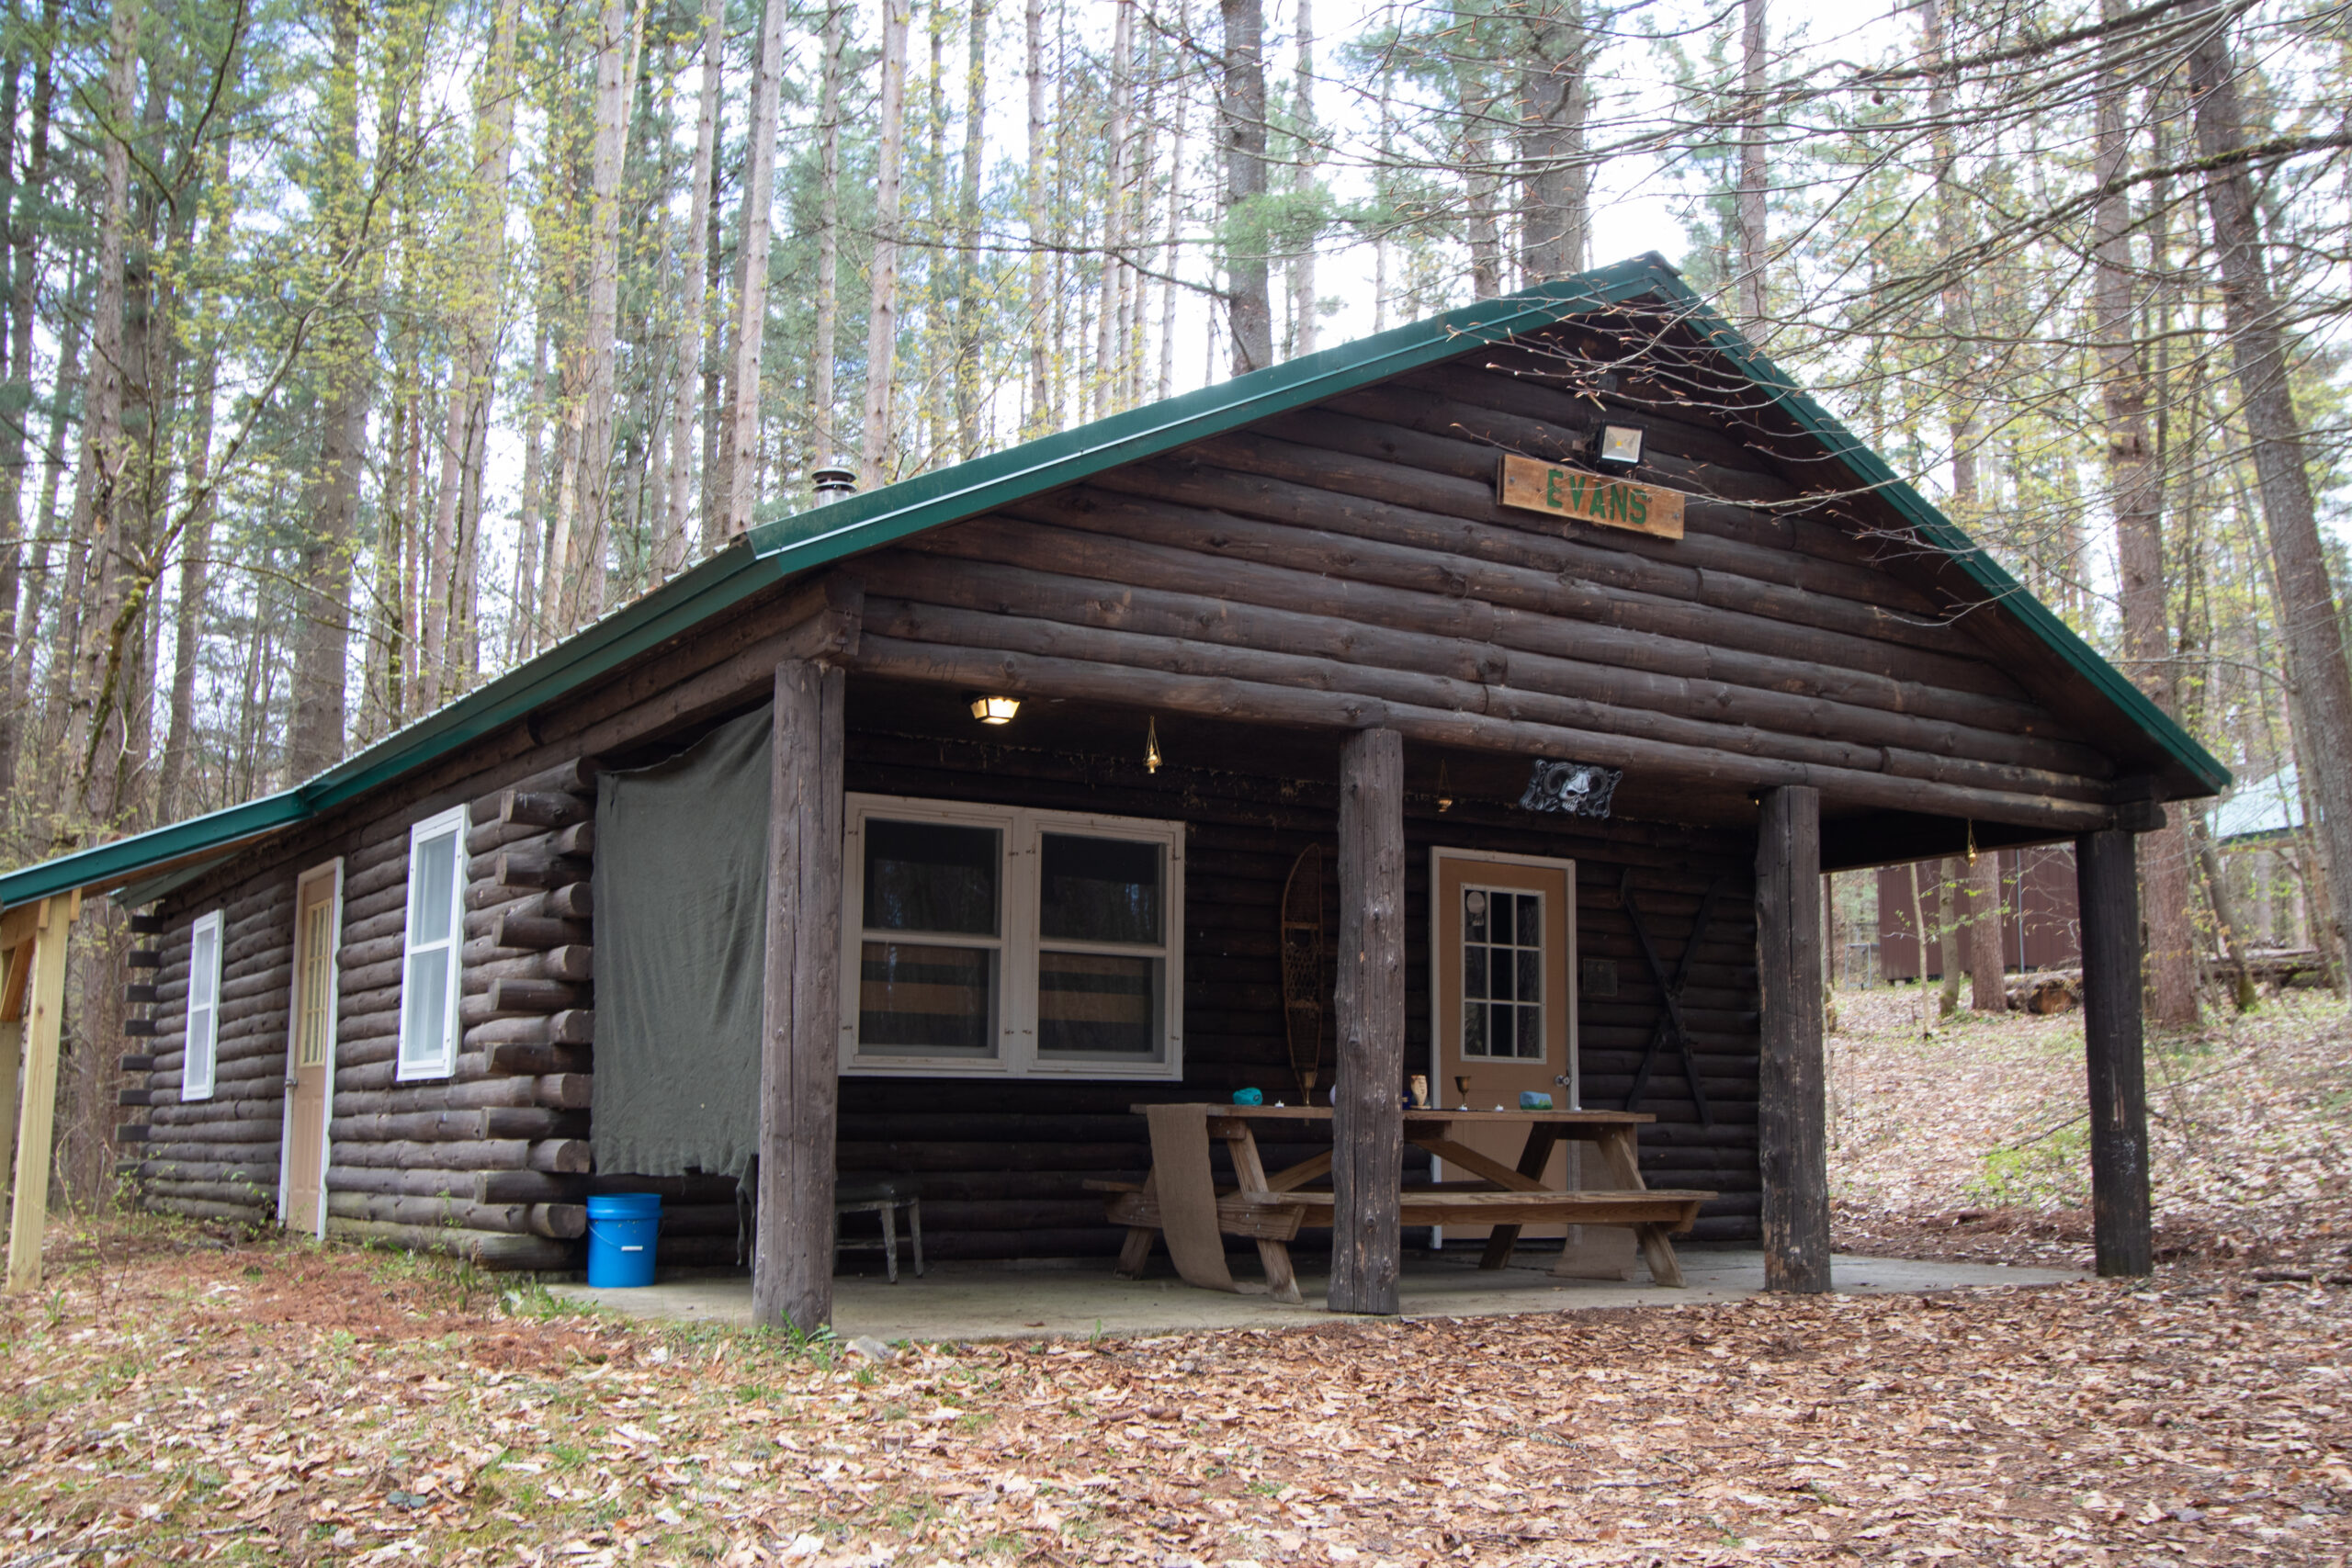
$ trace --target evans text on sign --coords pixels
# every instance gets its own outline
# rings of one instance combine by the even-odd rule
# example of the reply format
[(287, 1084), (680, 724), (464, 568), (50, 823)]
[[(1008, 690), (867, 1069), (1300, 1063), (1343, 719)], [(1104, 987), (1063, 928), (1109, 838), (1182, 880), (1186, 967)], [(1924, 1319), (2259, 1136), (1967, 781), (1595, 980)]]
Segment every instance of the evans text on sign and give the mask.
[(1498, 497), (1502, 504), (1568, 516), (1589, 523), (1678, 539), (1683, 536), (1684, 497), (1680, 492), (1567, 468), (1509, 454), (1502, 457), (1498, 479)]

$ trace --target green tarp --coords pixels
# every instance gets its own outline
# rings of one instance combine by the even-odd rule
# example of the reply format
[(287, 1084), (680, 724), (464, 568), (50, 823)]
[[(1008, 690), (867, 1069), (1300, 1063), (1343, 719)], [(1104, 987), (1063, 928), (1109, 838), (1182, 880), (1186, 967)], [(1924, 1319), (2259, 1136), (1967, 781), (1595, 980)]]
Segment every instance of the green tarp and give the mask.
[(674, 759), (647, 769), (599, 777), (594, 883), (596, 964), (596, 1007), (592, 1144), (598, 1171), (676, 1177), (691, 1169), (741, 1178), (757, 1150), (772, 715), (766, 708), (726, 724)]

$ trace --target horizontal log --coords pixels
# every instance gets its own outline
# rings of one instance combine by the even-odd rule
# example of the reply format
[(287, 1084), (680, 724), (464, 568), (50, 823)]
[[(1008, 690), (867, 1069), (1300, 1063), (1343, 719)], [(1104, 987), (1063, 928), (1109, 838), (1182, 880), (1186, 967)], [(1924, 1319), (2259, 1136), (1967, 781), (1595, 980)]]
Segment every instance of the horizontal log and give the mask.
[(585, 944), (568, 944), (537, 952), (500, 948), (490, 938), (466, 944), (462, 959), (466, 978), (478, 987), (497, 979), (546, 979), (582, 985), (594, 979), (594, 948)]
[(551, 1074), (583, 1074), (590, 1070), (592, 1056), (586, 1048), (520, 1042), (501, 1042), (487, 1048), (482, 1071), (493, 1074), (543, 1075)]
[[(1763, 712), (1739, 712), (1737, 723), (1694, 717), (1607, 700), (1629, 695), (1610, 671), (1596, 668), (1569, 675), (1545, 669), (1553, 686), (1593, 691), (1595, 699), (1527, 688), (1516, 678), (1521, 666), (1559, 662), (1526, 659), (1492, 671), (1492, 684), (1257, 647), (1205, 646), (1193, 640), (970, 610), (946, 609), (874, 598), (868, 602), (866, 636), (1061, 658), (1206, 678), (1232, 678), (1272, 685), (1368, 695), (1380, 699), (1812, 765), (1921, 778), (2063, 799), (2103, 801), (2106, 786), (2092, 779), (2014, 765), (1775, 730)], [(1270, 627), (1266, 642), (1285, 640)]]
[[(532, 1168), (534, 1143), (526, 1139), (423, 1141), (407, 1139), (378, 1140), (338, 1136), (332, 1145), (332, 1159), (338, 1166), (441, 1170), (458, 1172)], [(554, 1139), (547, 1143), (560, 1146), (571, 1140)]]
[(517, 1271), (565, 1269), (576, 1264), (577, 1243), (536, 1235), (363, 1219), (334, 1214), (330, 1211), (328, 1233), (339, 1238), (453, 1255), (489, 1269)]
[(331, 1190), (327, 1195), (328, 1213), (338, 1219), (369, 1221), (421, 1227), (448, 1226), (458, 1230), (538, 1235), (568, 1239), (585, 1233), (585, 1211), (582, 1205), (564, 1203), (484, 1203), (463, 1200)]
[(2062, 800), (1727, 753), (1678, 744), (1382, 701), (1376, 698), (1057, 659), (903, 641), (868, 633), (862, 637), (855, 667), (867, 673), (929, 683), (1157, 707), (1216, 718), (1339, 731), (1386, 726), (1417, 741), (1501, 754), (1566, 758), (1750, 789), (1796, 783), (1820, 788), (1826, 802), (1932, 812), (2076, 832), (2102, 827), (2113, 814), (2104, 803)]
[(539, 979), (501, 978), (491, 981), (487, 1002), (492, 1013), (550, 1013), (582, 1007), (587, 997), (579, 987)]
[(406, 911), (404, 903), (388, 911), (359, 920), (346, 919), (340, 932), (339, 963), (349, 964), (348, 953), (356, 946), (388, 938), (398, 939), (404, 935), (406, 925)]
[(379, 1113), (334, 1117), (330, 1134), (335, 1140), (379, 1143), (395, 1141), (440, 1142), (584, 1137), (588, 1120), (583, 1112), (535, 1107), (495, 1108)]
[(213, 1160), (146, 1158), (122, 1162), (118, 1173), (143, 1179), (222, 1182), (257, 1190), (265, 1200), (274, 1200), (279, 1171), (274, 1150), (270, 1159)]
[(123, 998), (126, 1004), (133, 1006), (151, 1005), (158, 1000), (156, 985), (150, 983), (131, 982), (123, 987)]
[(538, 912), (551, 918), (580, 920), (593, 919), (593, 895), (591, 883), (584, 880), (548, 890), (544, 897)]
[(245, 1180), (233, 1176), (224, 1179), (197, 1179), (158, 1177), (141, 1179), (151, 1201), (161, 1199), (193, 1200), (243, 1206), (266, 1206), (276, 1201), (277, 1174), (273, 1171), (266, 1173), (266, 1184), (258, 1177)]
[(333, 1101), (336, 1117), (400, 1111), (417, 1112), (502, 1107), (542, 1106), (559, 1110), (584, 1110), (591, 1104), (593, 1078), (587, 1074), (550, 1074), (538, 1077), (489, 1077), (468, 1082), (434, 1082), (399, 1086), (379, 1089), (345, 1089), (339, 1084)]
[(498, 1019), (474, 1025), (466, 1030), (463, 1043), (468, 1050), (488, 1049), (503, 1043), (518, 1043), (586, 1046), (594, 1043), (594, 1016), (591, 1009), (572, 1009), (548, 1014)]
[(123, 1054), (118, 1057), (117, 1068), (119, 1072), (135, 1074), (152, 1071), (156, 1064), (156, 1056), (150, 1055)]
[(500, 852), (495, 858), (494, 882), (505, 887), (553, 888), (585, 879), (591, 870), (586, 861), (575, 858), (509, 850)]
[(594, 1164), (591, 1142), (583, 1138), (553, 1138), (532, 1143), (526, 1161), (529, 1169), (549, 1173), (576, 1174), (588, 1172)]
[(164, 919), (161, 913), (149, 910), (132, 912), (128, 918), (127, 929), (135, 935), (157, 935), (164, 931)]
[(503, 948), (543, 951), (570, 944), (586, 944), (592, 940), (592, 927), (585, 922), (510, 911), (498, 915), (490, 933), (493, 945)]
[(164, 953), (159, 947), (141, 947), (129, 950), (125, 955), (126, 965), (132, 970), (152, 970), (160, 968), (164, 961)]
[(131, 1018), (123, 1021), (122, 1031), (125, 1037), (137, 1039), (153, 1038), (158, 1034), (157, 1020), (143, 1018)]
[(496, 1204), (578, 1201), (588, 1179), (584, 1175), (563, 1176), (526, 1170), (468, 1171), (398, 1168), (336, 1165), (328, 1168), (327, 1190), (386, 1195), (454, 1199), (465, 1202)]
[(571, 759), (538, 771), (514, 782), (511, 786), (513, 791), (528, 795), (555, 793), (581, 795), (593, 802), (597, 793), (596, 780), (603, 770), (601, 762), (592, 755)]
[(503, 793), (496, 819), (503, 823), (553, 828), (561, 828), (592, 820), (594, 814), (594, 800), (569, 793), (513, 789)]
[(266, 1216), (266, 1203), (258, 1200), (251, 1202), (229, 1202), (161, 1195), (141, 1198), (141, 1207), (153, 1212), (171, 1214), (184, 1218), (203, 1221), (258, 1224)]

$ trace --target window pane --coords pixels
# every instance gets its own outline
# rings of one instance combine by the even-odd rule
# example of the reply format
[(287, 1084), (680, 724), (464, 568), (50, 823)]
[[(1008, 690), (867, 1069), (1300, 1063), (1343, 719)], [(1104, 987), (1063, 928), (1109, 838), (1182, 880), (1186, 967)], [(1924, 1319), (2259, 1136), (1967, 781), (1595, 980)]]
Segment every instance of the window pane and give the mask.
[(418, 1067), (437, 1068), (445, 1062), (448, 1016), (448, 957), (446, 949), (410, 953), (407, 962), (403, 998), (405, 1012), (402, 1048), (403, 1062)]
[(1470, 998), (1484, 998), (1487, 995), (1487, 948), (1465, 942), (1464, 970), (1465, 996)]
[(1513, 953), (1508, 949), (1489, 949), (1488, 955), (1490, 965), (1490, 987), (1488, 994), (1496, 1000), (1513, 999), (1517, 995), (1513, 984)]
[(1488, 940), (1498, 944), (1507, 944), (1514, 941), (1512, 914), (1514, 907), (1513, 899), (1507, 894), (1491, 896), (1492, 931)]
[(1043, 835), (1040, 930), (1045, 937), (1091, 942), (1156, 943), (1160, 941), (1161, 846), (1155, 843), (1049, 833)]
[(868, 941), (862, 945), (859, 1000), (859, 1049), (867, 1054), (994, 1055), (997, 1032), (995, 1001), (996, 954), (989, 950)]
[(408, 923), (408, 942), (411, 946), (445, 941), (451, 936), (452, 886), (457, 869), (458, 835), (453, 831), (424, 840), (413, 850)]
[(192, 941), (190, 982), (191, 1005), (208, 1007), (215, 1000), (217, 985), (218, 931), (214, 925), (208, 923), (196, 930)]
[(1163, 963), (1156, 958), (1045, 952), (1039, 956), (1039, 1051), (1046, 1054), (1086, 1053), (1148, 1056), (1156, 1055), (1159, 1043), (1159, 977)]
[(1487, 1054), (1487, 1008), (1484, 1003), (1473, 1002), (1465, 1006), (1463, 1051), (1465, 1056), (1484, 1056)]
[(1523, 947), (1516, 952), (1517, 983), (1515, 996), (1521, 1001), (1534, 1002), (1542, 1000), (1541, 952)]
[(870, 818), (865, 822), (865, 923), (867, 929), (997, 935), (1001, 833), (1000, 829)]
[(1523, 1059), (1541, 1060), (1545, 1055), (1540, 1031), (1541, 1010), (1535, 1007), (1522, 1007), (1517, 1010), (1517, 1055)]

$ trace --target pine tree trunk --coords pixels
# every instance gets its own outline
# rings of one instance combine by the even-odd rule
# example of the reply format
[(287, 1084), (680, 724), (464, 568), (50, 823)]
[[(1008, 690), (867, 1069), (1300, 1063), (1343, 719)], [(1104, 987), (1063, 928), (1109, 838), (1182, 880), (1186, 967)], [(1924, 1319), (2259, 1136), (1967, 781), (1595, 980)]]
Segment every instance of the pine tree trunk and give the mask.
[(1103, 308), (1098, 312), (1092, 412), (1098, 418), (1107, 415), (1115, 406), (1123, 317), (1115, 303), (1120, 294), (1127, 245), (1129, 158), (1133, 94), (1133, 0), (1114, 0), (1109, 109), (1106, 130), (1107, 182), (1102, 210), (1103, 236), (1101, 274)]
[[(958, 457), (968, 462), (981, 451), (980, 410), (988, 388), (981, 358), (981, 307), (976, 292), (978, 280), (978, 240), (987, 87), (986, 72), (989, 0), (970, 0), (964, 107), (964, 137), (958, 194), (958, 249), (954, 310), (956, 351), (955, 387)], [(829, 165), (827, 196), (831, 197), (832, 172)]]
[[(76, 479), (74, 540), (83, 562), (81, 581), (68, 585), (79, 618), (68, 703), (74, 716), (79, 783), (59, 823), (60, 848), (79, 838), (85, 826), (105, 833), (115, 818), (117, 775), (108, 754), (119, 750), (122, 715), (117, 702), (123, 629), (116, 624), (124, 576), (131, 565), (119, 556), (128, 527), (130, 451), (123, 429), (128, 231), (130, 225), (130, 137), (134, 124), (141, 23), (140, 0), (114, 0), (110, 16), (106, 128), (101, 153), (102, 189), (92, 333), (91, 367), (86, 386), (82, 454)], [(61, 783), (74, 775), (61, 768)]]
[(1465, 62), (1457, 69), (1457, 103), (1462, 124), (1465, 186), (1465, 238), (1470, 256), (1473, 297), (1478, 299), (1498, 298), (1504, 290), (1504, 260), (1498, 209), (1500, 182), (1492, 122), (1494, 103), (1476, 62)]
[(478, 501), (481, 468), (485, 459), (503, 282), (505, 198), (514, 110), (514, 69), (518, 0), (497, 0), (492, 21), (492, 41), (475, 86), (476, 128), (472, 175), (466, 190), (468, 264), (458, 277), (451, 382), (440, 455), (440, 471), (424, 583), (425, 599), (417, 677), (422, 708), (430, 710), (464, 683), (452, 679), (471, 637), (471, 572), (461, 568), (478, 555), (479, 508), (466, 505), (469, 496)]
[(1263, 53), (1263, 0), (1220, 0), (1222, 25), (1220, 119), (1225, 155), (1225, 187), (1222, 207), (1227, 235), (1225, 267), (1233, 375), (1240, 376), (1273, 364), (1267, 241), (1263, 232), (1266, 203), (1267, 102)]
[(1766, 265), (1768, 229), (1764, 105), (1768, 42), (1766, 0), (1744, 0), (1740, 177), (1736, 206), (1741, 256), (1737, 294), (1740, 326), (1751, 342), (1761, 343), (1766, 330)]
[(746, 133), (745, 182), (740, 233), (732, 356), (720, 456), (721, 534), (705, 538), (709, 548), (741, 535), (752, 525), (756, 503), (756, 476), (768, 276), (771, 260), (773, 185), (785, 49), (786, 0), (767, 0), (755, 66), (752, 108)]
[(368, 412), (373, 391), (374, 319), (372, 302), (354, 274), (364, 235), (358, 143), (360, 6), (357, 0), (329, 0), (334, 55), (325, 96), (324, 253), (330, 272), (318, 360), (323, 383), (319, 457), (303, 488), (302, 513), (309, 526), (297, 550), (296, 582), (300, 605), (293, 634), (293, 690), (285, 768), (289, 782), (306, 779), (341, 757), (345, 740), (352, 540), (356, 537)]
[(1049, 430), (1047, 327), (1046, 179), (1050, 159), (1046, 142), (1046, 78), (1043, 51), (1044, 0), (1026, 0), (1024, 14), (1027, 103), (1027, 176), (1023, 214), (1030, 247), (1027, 268), (1027, 325), (1029, 350), (1028, 408), (1023, 434), (1034, 437)]
[(1962, 970), (1958, 949), (1961, 932), (1956, 894), (1957, 873), (1954, 862), (1948, 859), (1936, 863), (1937, 884), (1936, 894), (1939, 979), (1939, 1015), (1948, 1017), (1959, 1011)]
[(1587, 72), (1589, 47), (1580, 0), (1544, 0), (1528, 21), (1528, 62), (1521, 70), (1522, 232), (1521, 281), (1530, 285), (1582, 271), (1589, 245), (1589, 172), (1586, 167), (1586, 128), (1589, 94)]
[(905, 85), (910, 17), (908, 0), (884, 0), (883, 51), (880, 65), (874, 248), (870, 281), (866, 374), (861, 457), (862, 481), (868, 489), (888, 481), (889, 476), (897, 323), (897, 280)]
[(592, 162), (589, 276), (582, 344), (587, 375), (573, 413), (577, 433), (578, 509), (569, 562), (575, 567), (579, 590), (576, 614), (564, 629), (597, 619), (604, 614), (613, 517), (610, 496), (616, 386), (616, 338), (620, 266), (620, 189), (626, 164), (628, 119), (646, 8), (640, 5), (633, 17), (626, 0), (604, 0), (599, 28), (597, 108)]
[[(2147, 387), (2138, 334), (2129, 197), (2120, 183), (2130, 164), (2126, 121), (2129, 67), (2114, 37), (2105, 42), (2096, 107), (2095, 182), (2103, 189), (2094, 210), (2095, 250), (2094, 306), (2108, 441), (2107, 462), (2110, 508), (2115, 523), (2125, 672), (2160, 708), (2177, 717), (2161, 513), (2162, 490), (2150, 439)], [(2165, 828), (2142, 838), (2139, 858), (2151, 1021), (2165, 1027), (2192, 1027), (2198, 1017), (2188, 838), (2177, 809)], [(2110, 22), (2120, 13), (2116, 0), (2106, 0)]]
[[(2292, 399), (2285, 332), (2272, 292), (2259, 209), (2247, 165), (2234, 160), (2210, 170), (2204, 182), (2220, 266), (2224, 311), (2277, 576), (2293, 701), (2302, 712), (2315, 754), (2332, 762), (2305, 771), (2317, 799), (2333, 904), (2333, 950), (2341, 953), (2352, 927), (2352, 769), (2333, 762), (2352, 754), (2352, 671), (2347, 671), (2338, 602), (2316, 522), (2302, 429)], [(2199, 150), (2208, 161), (2228, 159), (2244, 145), (2242, 111), (2226, 27), (2216, 0), (2196, 0), (2192, 11), (2209, 30), (2190, 57), (2190, 74)]]
[(2005, 956), (2006, 929), (2003, 886), (1997, 852), (1984, 851), (1969, 866), (1971, 1007), (1979, 1011), (2001, 1012), (2006, 1010)]
[[(701, 79), (686, 231), (686, 253), (680, 270), (681, 310), (674, 359), (666, 524), (659, 558), (664, 576), (682, 570), (694, 548), (694, 432), (706, 310), (717, 307), (706, 288), (708, 237), (726, 21), (725, 0), (703, 0)], [(828, 15), (829, 34), (838, 7)]]
[[(8, 300), (6, 389), (9, 407), (29, 410), (32, 402), (34, 332), (39, 305), (39, 230), (32, 206), (49, 198), (50, 163), (49, 143), (55, 89), (54, 59), (63, 0), (44, 0), (22, 178), (6, 207), (6, 238), (12, 270)], [(32, 586), (24, 581), (23, 566), (31, 550), (23, 538), (22, 491), (28, 457), (25, 423), (21, 417), (0, 421), (0, 800), (14, 795), (23, 726), (25, 687), (17, 671), (28, 666), (36, 600)]]
[[(1296, 0), (1294, 25), (1296, 50), (1294, 93), (1294, 113), (1297, 122), (1295, 180), (1302, 188), (1313, 185), (1317, 165), (1317, 128), (1315, 112), (1313, 51), (1314, 41), (1311, 0)], [(1291, 266), (1293, 338), (1295, 355), (1314, 355), (1318, 345), (1316, 235), (1305, 235)]]

